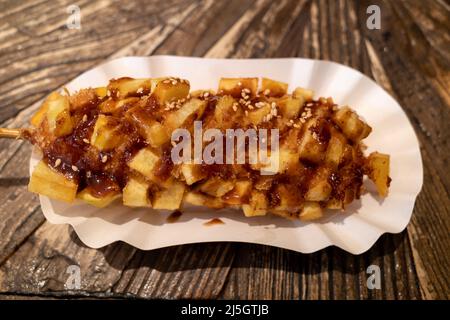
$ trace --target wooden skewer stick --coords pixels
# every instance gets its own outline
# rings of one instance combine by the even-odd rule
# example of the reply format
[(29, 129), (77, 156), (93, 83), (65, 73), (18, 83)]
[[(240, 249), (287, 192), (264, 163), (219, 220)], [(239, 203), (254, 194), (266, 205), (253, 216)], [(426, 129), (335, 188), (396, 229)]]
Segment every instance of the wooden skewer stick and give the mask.
[(20, 129), (1, 128), (0, 128), (0, 138), (9, 138), (18, 139), (22, 137), (22, 130)]

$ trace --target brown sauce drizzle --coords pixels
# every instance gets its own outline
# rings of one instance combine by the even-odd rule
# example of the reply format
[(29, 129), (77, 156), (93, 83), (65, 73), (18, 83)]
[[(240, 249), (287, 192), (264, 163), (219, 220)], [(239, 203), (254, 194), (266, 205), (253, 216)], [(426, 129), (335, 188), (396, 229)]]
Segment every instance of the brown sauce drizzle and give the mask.
[(214, 218), (202, 224), (205, 226), (212, 226), (216, 225), (225, 224), (221, 219), (217, 218)]
[(179, 219), (182, 215), (182, 212), (178, 210), (177, 210), (173, 212), (166, 218), (166, 222), (173, 223), (179, 220)]

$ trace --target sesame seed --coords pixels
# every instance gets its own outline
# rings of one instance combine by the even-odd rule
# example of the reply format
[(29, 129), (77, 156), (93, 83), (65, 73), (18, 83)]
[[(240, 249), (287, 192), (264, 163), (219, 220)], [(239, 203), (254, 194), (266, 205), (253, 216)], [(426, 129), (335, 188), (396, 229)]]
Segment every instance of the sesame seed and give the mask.
[(289, 122), (288, 122), (285, 124), (289, 127), (291, 127), (293, 124)]
[(246, 106), (250, 105), (251, 101), (246, 101), (245, 104)]
[(57, 167), (61, 164), (61, 159), (57, 158), (59, 159), (56, 159), (54, 166)]
[(272, 102), (271, 105), (272, 108), (276, 108), (276, 103), (274, 102)]
[(165, 84), (169, 84), (170, 82), (170, 80), (164, 80), (163, 83)]
[(270, 89), (265, 89), (263, 93), (265, 95), (269, 95), (270, 93)]
[(87, 114), (84, 114), (82, 120), (84, 122), (86, 122), (88, 118)]
[(177, 80), (173, 80), (171, 81), (172, 85), (176, 85), (177, 84)]
[(234, 112), (238, 111), (237, 110), (237, 105), (235, 104), (234, 103), (232, 107)]
[(205, 96), (205, 98), (209, 96), (211, 94), (209, 92), (205, 92), (203, 95), (204, 98)]
[(92, 174), (91, 171), (87, 171), (86, 174), (87, 178), (90, 178)]
[(135, 92), (140, 93), (141, 93), (145, 90), (143, 89), (145, 88), (142, 87), (138, 88), (139, 89)]
[(176, 145), (177, 145), (175, 141), (171, 141), (171, 145), (174, 147), (176, 147)]
[(101, 161), (102, 163), (106, 163), (108, 159), (108, 156), (107, 155), (103, 155)]
[(245, 115), (248, 116), (248, 112), (249, 111), (245, 110)]
[(296, 128), (300, 128), (300, 126), (301, 125), (297, 124), (292, 125)]
[(119, 98), (120, 97), (120, 93), (118, 90), (116, 93), (116, 97)]
[(242, 83), (240, 82), (237, 83), (238, 86), (242, 86)]
[(243, 88), (245, 89), (241, 90), (248, 94), (252, 93), (251, 92), (251, 90), (247, 88)]
[(77, 167), (74, 165), (71, 166), (71, 167), (73, 171), (77, 172), (78, 171), (78, 167)]
[(84, 143), (89, 144), (89, 140), (85, 138), (83, 140)]
[(249, 106), (248, 104), (248, 109), (251, 110), (255, 109), (254, 108), (251, 104)]
[(288, 121), (293, 124), (295, 122), (291, 119)]

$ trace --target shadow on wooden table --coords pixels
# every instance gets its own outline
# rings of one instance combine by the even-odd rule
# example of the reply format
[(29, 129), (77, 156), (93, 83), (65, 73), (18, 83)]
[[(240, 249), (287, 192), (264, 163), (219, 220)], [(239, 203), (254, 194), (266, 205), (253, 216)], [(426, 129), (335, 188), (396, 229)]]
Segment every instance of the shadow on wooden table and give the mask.
[[(132, 269), (146, 268), (153, 269), (163, 273), (168, 273), (191, 270), (219, 269), (224, 268), (238, 269), (242, 272), (253, 272), (257, 269), (264, 269), (303, 274), (313, 274), (336, 271), (345, 274), (352, 274), (365, 273), (368, 266), (377, 265), (382, 268), (385, 263), (389, 264), (394, 260), (385, 258), (393, 255), (398, 259), (404, 259), (403, 254), (405, 246), (409, 246), (407, 233), (404, 231), (398, 234), (383, 234), (370, 250), (360, 255), (353, 255), (337, 247), (329, 247), (311, 254), (304, 254), (285, 249), (257, 244), (234, 242), (219, 242), (188, 244), (175, 246), (147, 251), (140, 250), (122, 242), (113, 243), (98, 250), (103, 254), (108, 264), (117, 270), (124, 271)], [(71, 238), (78, 246), (85, 246), (79, 239), (75, 232), (71, 229)], [(122, 259), (131, 255), (132, 259)]]

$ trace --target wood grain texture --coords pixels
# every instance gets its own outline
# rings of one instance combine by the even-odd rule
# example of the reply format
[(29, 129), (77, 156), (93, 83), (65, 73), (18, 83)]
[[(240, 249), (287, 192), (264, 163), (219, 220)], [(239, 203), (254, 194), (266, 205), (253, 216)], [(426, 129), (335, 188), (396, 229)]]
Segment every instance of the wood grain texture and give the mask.
[[(158, 298), (289, 299), (450, 299), (450, 237), (450, 175), (448, 170), (450, 151), (449, 125), (450, 121), (450, 7), (447, 1), (343, 1), (314, 0), (196, 1), (192, 0), (148, 1), (76, 1), (81, 9), (81, 30), (66, 29), (67, 7), (73, 2), (39, 0), (23, 1), (0, 1), (0, 125), (11, 127), (25, 126), (40, 100), (84, 71), (108, 59), (129, 55), (173, 54), (195, 56), (248, 58), (269, 57), (306, 57), (336, 61), (357, 69), (375, 80), (403, 106), (419, 138), (424, 166), (424, 186), (417, 200), (412, 219), (406, 231), (396, 235), (384, 234), (368, 252), (356, 257), (334, 247), (307, 255), (268, 246), (239, 243), (214, 243), (185, 245), (143, 252), (123, 243), (116, 243), (98, 250), (88, 248), (81, 243), (71, 227), (51, 224), (45, 221), (36, 196), (27, 192), (30, 146), (22, 141), (0, 140), (0, 299), (78, 297), (125, 298), (129, 297)], [(367, 6), (377, 4), (381, 9), (381, 30), (370, 30), (366, 28)], [(80, 265), (81, 290), (69, 290), (65, 287), (68, 265)], [(374, 263), (382, 270), (380, 290), (368, 290), (366, 268)]]

